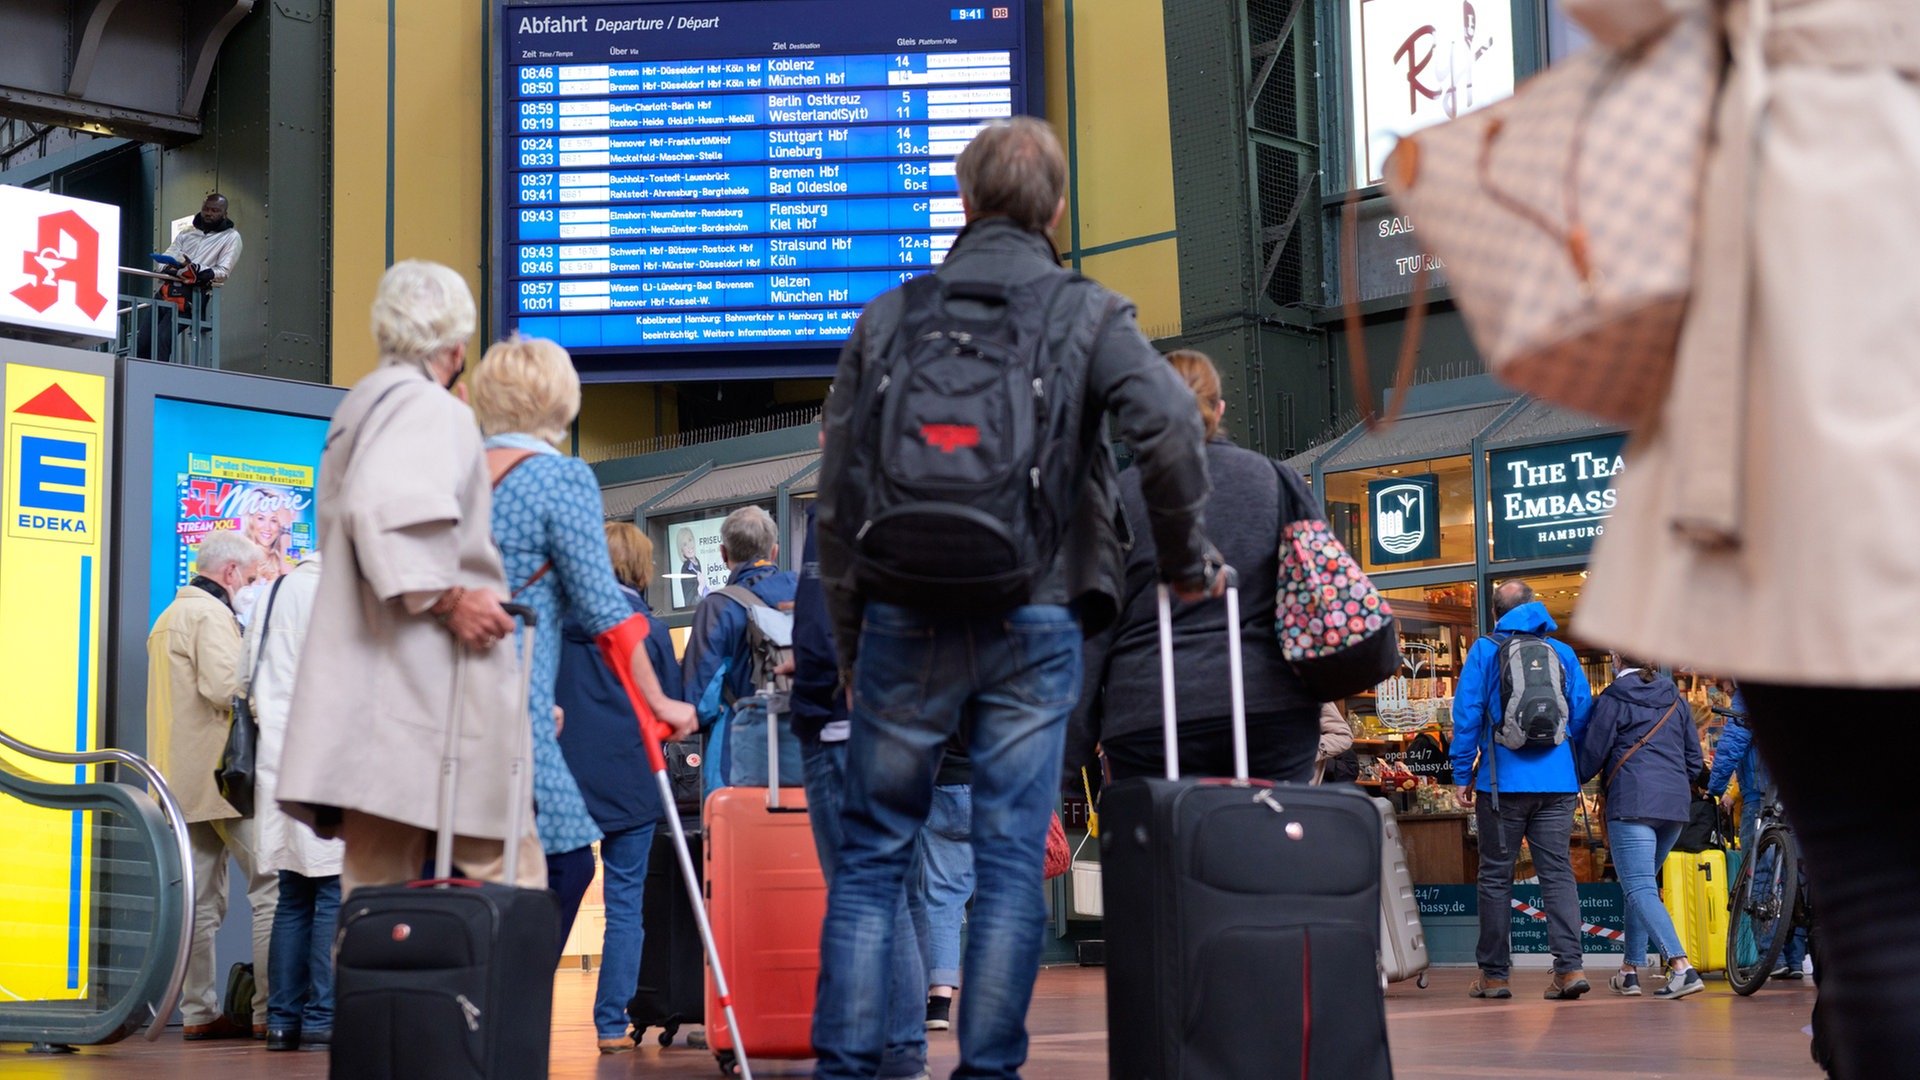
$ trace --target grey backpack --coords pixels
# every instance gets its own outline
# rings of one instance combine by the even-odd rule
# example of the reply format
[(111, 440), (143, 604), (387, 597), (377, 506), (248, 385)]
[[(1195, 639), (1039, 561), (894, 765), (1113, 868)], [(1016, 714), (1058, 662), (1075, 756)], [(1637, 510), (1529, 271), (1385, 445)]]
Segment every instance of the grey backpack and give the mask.
[(1500, 745), (1511, 750), (1544, 749), (1564, 743), (1571, 710), (1566, 690), (1567, 680), (1561, 657), (1546, 638), (1535, 633), (1513, 632), (1499, 646), (1496, 662), (1500, 677), (1500, 715), (1492, 737)]

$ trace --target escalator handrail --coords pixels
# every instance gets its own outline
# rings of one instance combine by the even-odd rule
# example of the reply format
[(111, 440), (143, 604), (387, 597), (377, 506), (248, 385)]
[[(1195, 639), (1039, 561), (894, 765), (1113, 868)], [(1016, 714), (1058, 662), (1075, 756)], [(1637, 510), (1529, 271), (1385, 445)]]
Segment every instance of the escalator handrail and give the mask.
[(177, 800), (157, 769), (144, 759), (128, 751), (112, 748), (80, 752), (66, 752), (47, 750), (22, 742), (0, 729), (0, 747), (49, 763), (79, 765), (118, 764), (134, 770), (143, 777), (168, 820), (179, 855), (184, 902), (181, 906), (180, 942), (165, 992), (144, 1035), (146, 1041), (156, 1041), (164, 1030), (179, 999), (192, 944), (194, 913), (194, 869), (187, 822)]

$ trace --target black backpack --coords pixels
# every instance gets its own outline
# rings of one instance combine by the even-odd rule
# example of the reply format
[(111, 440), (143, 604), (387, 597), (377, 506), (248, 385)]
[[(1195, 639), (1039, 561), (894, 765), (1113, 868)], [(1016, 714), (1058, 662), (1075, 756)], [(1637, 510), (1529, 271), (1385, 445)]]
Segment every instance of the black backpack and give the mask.
[[(1052, 391), (1058, 358), (1047, 356), (1054, 307), (1081, 276), (1059, 272), (1022, 285), (949, 280), (939, 275), (919, 276), (901, 288), (903, 309), (897, 332), (863, 380), (849, 432), (851, 444), (836, 494), (836, 530), (850, 551), (855, 586), (865, 597), (885, 603), (964, 614), (998, 613), (1025, 604), (1058, 550), (1071, 507), (1063, 507), (1079, 457), (1065, 393)], [(977, 301), (992, 310), (977, 320), (952, 313), (951, 300)]]
[(1566, 676), (1560, 655), (1542, 635), (1513, 631), (1499, 646), (1496, 662), (1500, 678), (1500, 713), (1493, 730), (1493, 740), (1511, 750), (1550, 748), (1564, 743), (1570, 715)]

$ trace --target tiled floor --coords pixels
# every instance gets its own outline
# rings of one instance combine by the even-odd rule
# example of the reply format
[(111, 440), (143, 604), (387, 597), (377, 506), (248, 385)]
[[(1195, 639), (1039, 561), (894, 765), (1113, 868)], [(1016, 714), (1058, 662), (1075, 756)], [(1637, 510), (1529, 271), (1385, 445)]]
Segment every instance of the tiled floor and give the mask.
[[(1816, 1078), (1802, 1030), (1809, 1022), (1813, 993), (1809, 983), (1770, 984), (1753, 998), (1738, 998), (1719, 981), (1706, 992), (1680, 1002), (1615, 998), (1603, 990), (1574, 1003), (1547, 1002), (1538, 997), (1546, 972), (1516, 972), (1516, 998), (1506, 1002), (1473, 1002), (1463, 993), (1471, 972), (1438, 969), (1426, 991), (1404, 983), (1389, 990), (1388, 1003), (1396, 1076), (1402, 1080), (1478, 1077), (1511, 1080), (1616, 1080), (1626, 1077)], [(154, 1045), (137, 1039), (64, 1057), (29, 1057), (20, 1046), (0, 1046), (0, 1076), (10, 1080), (242, 1080), (321, 1080), (327, 1074), (325, 1057), (309, 1053), (269, 1054), (257, 1043), (184, 1044), (171, 1032)], [(1106, 1076), (1103, 973), (1099, 969), (1056, 968), (1042, 973), (1029, 1021), (1033, 1036), (1027, 1076), (1043, 1080), (1095, 1080)], [(595, 1050), (589, 1016), (594, 976), (565, 970), (558, 975), (552, 1078), (613, 1078), (718, 1077), (711, 1055), (681, 1046), (662, 1051), (650, 1041), (637, 1052), (602, 1058)], [(931, 1037), (935, 1076), (945, 1076), (956, 1059), (951, 1034)], [(755, 1076), (805, 1076), (806, 1062), (763, 1062)]]

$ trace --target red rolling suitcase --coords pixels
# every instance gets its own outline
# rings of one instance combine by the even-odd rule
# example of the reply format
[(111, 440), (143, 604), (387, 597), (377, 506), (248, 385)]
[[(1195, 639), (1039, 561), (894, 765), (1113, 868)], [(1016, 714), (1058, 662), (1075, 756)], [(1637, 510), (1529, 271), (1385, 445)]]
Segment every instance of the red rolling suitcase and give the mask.
[[(754, 1057), (799, 1059), (812, 1058), (811, 1029), (819, 967), (819, 941), (828, 898), (803, 795), (797, 788), (780, 788), (777, 713), (769, 709), (769, 788), (731, 786), (714, 791), (705, 804), (705, 883), (715, 946), (731, 985), (735, 1016)], [(738, 1038), (718, 1008), (719, 992), (710, 970), (707, 985), (708, 1041), (723, 1070), (730, 1072), (738, 1060)]]
[(1107, 966), (1108, 1074), (1115, 1080), (1391, 1080), (1380, 970), (1382, 827), (1377, 810), (1357, 789), (1248, 780), (1236, 589), (1227, 591), (1236, 769), (1235, 780), (1179, 778), (1168, 592), (1160, 586), (1159, 605), (1168, 777), (1120, 780), (1103, 793), (1101, 838)]

